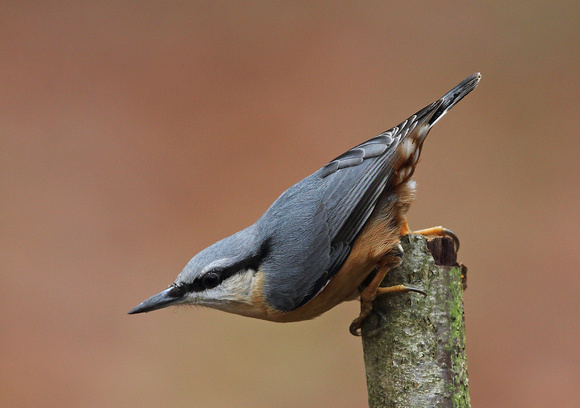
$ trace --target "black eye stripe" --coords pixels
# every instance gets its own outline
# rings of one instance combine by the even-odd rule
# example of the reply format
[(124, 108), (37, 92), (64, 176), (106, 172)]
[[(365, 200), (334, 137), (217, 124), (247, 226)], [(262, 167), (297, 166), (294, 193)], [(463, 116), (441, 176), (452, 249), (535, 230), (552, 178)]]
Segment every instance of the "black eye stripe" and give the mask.
[(173, 298), (180, 298), (184, 296), (185, 294), (189, 289), (188, 287), (179, 285), (181, 286), (173, 286), (169, 292), (168, 291), (168, 296), (172, 297)]
[[(255, 255), (237, 262), (222, 269), (213, 269), (196, 278), (193, 282), (179, 287), (182, 288), (187, 292), (200, 292), (217, 286), (232, 276), (245, 270), (250, 269), (255, 271), (259, 270), (261, 263), (270, 251), (270, 244), (269, 240), (265, 240), (261, 246), (259, 252)], [(215, 279), (210, 277), (212, 274), (217, 276), (217, 284)], [(211, 283), (211, 285), (206, 284)]]
[(197, 278), (193, 282), (186, 285), (185, 284), (187, 292), (199, 292), (216, 287), (223, 281), (223, 272), (218, 270), (212, 270)]

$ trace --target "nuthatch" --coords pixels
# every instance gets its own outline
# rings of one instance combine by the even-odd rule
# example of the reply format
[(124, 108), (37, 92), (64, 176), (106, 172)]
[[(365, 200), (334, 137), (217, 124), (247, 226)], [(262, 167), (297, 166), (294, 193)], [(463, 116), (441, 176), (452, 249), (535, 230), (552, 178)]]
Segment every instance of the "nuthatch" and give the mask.
[[(143, 302), (128, 313), (133, 314), (151, 311), (173, 305), (188, 304), (209, 307), (240, 315), (278, 322), (300, 321), (314, 318), (346, 300), (361, 299), (361, 313), (350, 325), (350, 333), (357, 334), (362, 322), (372, 310), (371, 303), (377, 295), (396, 292), (423, 292), (416, 288), (405, 286), (379, 287), (387, 272), (400, 264), (403, 255), (399, 237), (410, 232), (405, 215), (414, 198), (415, 182), (410, 179), (418, 162), (424, 140), (432, 126), (450, 109), (478, 85), (481, 75), (477, 73), (467, 78), (442, 97), (395, 127), (353, 148), (285, 191), (253, 225), (208, 247), (192, 258), (174, 282), (165, 290)], [(459, 247), (456, 236), (445, 228), (437, 227), (414, 232), (426, 235), (450, 235)]]

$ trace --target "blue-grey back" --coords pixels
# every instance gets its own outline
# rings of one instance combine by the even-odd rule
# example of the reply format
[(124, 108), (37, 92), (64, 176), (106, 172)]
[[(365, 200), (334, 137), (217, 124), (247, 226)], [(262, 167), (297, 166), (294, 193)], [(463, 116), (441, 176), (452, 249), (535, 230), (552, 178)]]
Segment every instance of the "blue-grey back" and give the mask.
[(265, 282), (265, 294), (270, 304), (280, 310), (292, 310), (304, 304), (318, 293), (338, 271), (348, 256), (355, 239), (370, 215), (393, 173), (390, 159), (401, 135), (400, 128), (395, 128), (352, 149), (329, 163), (318, 171), (294, 185), (280, 196), (257, 223), (261, 231), (268, 231), (272, 250), (260, 268), (275, 271), (276, 282)]

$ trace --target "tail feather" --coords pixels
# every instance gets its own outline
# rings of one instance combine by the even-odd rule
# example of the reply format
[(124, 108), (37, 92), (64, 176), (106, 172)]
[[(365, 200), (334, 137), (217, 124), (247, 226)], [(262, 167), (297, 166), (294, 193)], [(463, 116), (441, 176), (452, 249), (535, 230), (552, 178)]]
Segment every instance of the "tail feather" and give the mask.
[(468, 77), (439, 99), (421, 110), (399, 127), (412, 126), (408, 133), (404, 134), (396, 148), (396, 154), (391, 163), (397, 172), (396, 184), (403, 183), (409, 180), (413, 174), (421, 153), (423, 143), (432, 126), (448, 111), (457, 103), (473, 90), (479, 83), (481, 75), (477, 73)]
[(469, 93), (476, 88), (481, 78), (481, 73), (475, 73), (464, 80), (444, 95), (440, 100), (442, 103), (433, 114), (429, 120), (430, 127), (434, 125), (442, 116)]
[(424, 140), (432, 127), (442, 117), (456, 104), (474, 89), (476, 88), (481, 78), (480, 73), (475, 73), (464, 80), (439, 99), (417, 112), (414, 116), (416, 124), (413, 130), (407, 137), (415, 140), (416, 146), (421, 146)]

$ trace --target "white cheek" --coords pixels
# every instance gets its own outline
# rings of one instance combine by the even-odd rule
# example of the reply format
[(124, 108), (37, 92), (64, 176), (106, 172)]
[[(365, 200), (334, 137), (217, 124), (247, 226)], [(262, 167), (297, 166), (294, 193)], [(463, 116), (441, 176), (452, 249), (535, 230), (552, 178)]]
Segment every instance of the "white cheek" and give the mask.
[(224, 281), (221, 284), (214, 288), (199, 292), (193, 292), (188, 295), (188, 303), (192, 303), (204, 306), (213, 307), (233, 303), (250, 303), (252, 300), (252, 293), (254, 286), (254, 277), (255, 273), (251, 270), (237, 273)]

